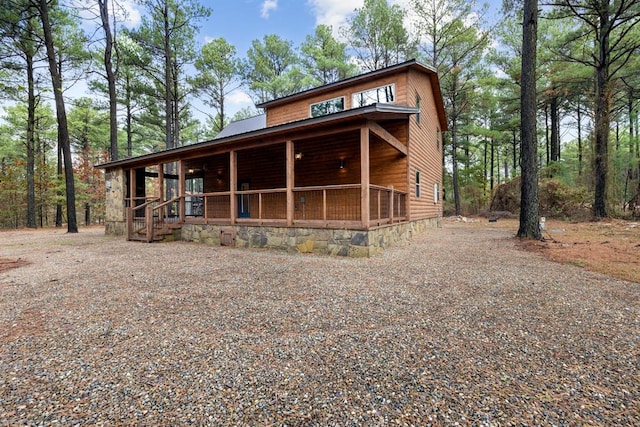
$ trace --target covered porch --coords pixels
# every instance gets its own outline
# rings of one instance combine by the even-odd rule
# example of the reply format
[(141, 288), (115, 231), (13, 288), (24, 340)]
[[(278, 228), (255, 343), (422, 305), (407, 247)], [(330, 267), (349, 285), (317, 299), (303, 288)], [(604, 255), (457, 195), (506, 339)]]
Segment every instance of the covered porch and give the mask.
[(248, 147), (213, 150), (191, 158), (169, 159), (161, 163), (142, 165), (125, 170), (127, 193), (125, 199), (128, 239), (152, 241), (171, 230), (187, 224), (231, 225), (366, 229), (407, 220), (407, 167), (406, 127), (400, 123), (386, 123), (392, 133), (374, 121), (368, 120), (359, 124), (295, 138), (271, 142), (257, 142)]

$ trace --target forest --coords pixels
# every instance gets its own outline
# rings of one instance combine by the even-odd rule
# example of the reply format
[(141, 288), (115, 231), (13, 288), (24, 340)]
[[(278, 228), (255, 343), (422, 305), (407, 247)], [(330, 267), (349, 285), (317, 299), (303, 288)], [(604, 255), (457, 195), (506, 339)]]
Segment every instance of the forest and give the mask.
[[(557, 218), (578, 219), (640, 216), (640, 146), (638, 110), (640, 82), (640, 4), (637, 0), (552, 0), (533, 3), (537, 11), (534, 65), (523, 70), (523, 23), (527, 22), (522, 1), (505, 1), (500, 16), (489, 16), (487, 6), (471, 0), (408, 0), (401, 3), (382, 0), (365, 0), (340, 29), (320, 24), (299, 46), (275, 33), (253, 40), (247, 52), (240, 52), (224, 38), (198, 43), (201, 22), (216, 13), (197, 0), (137, 0), (144, 17), (134, 30), (123, 25), (124, 7), (118, 0), (0, 0), (0, 228), (67, 226), (69, 231), (77, 231), (78, 224), (99, 224), (104, 214), (104, 179), (96, 164), (204, 141), (213, 138), (227, 123), (259, 113), (252, 107), (229, 114), (228, 96), (241, 89), (259, 103), (415, 58), (438, 71), (449, 127), (444, 137), (444, 166), (445, 214), (472, 215), (490, 211), (519, 212), (523, 154), (521, 136), (522, 105), (532, 107), (535, 124), (533, 161), (540, 213)], [(526, 71), (533, 71), (535, 95), (531, 103), (522, 102), (521, 91)], [(88, 88), (83, 96), (74, 95), (79, 82)], [(207, 107), (199, 115), (193, 108), (198, 102)]]

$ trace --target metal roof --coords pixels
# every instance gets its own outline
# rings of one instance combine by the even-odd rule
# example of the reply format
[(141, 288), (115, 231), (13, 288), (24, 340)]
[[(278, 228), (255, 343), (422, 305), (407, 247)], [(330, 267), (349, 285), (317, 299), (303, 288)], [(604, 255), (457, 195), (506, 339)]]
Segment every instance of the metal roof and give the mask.
[[(315, 117), (245, 132), (194, 144), (165, 150), (140, 156), (97, 165), (95, 167), (106, 169), (137, 164), (149, 164), (153, 162), (174, 161), (180, 156), (185, 156), (207, 150), (212, 147), (235, 144), (240, 146), (268, 137), (279, 137), (290, 132), (301, 131), (314, 126), (327, 126), (360, 119), (366, 119), (377, 120), (407, 118), (410, 114), (416, 114), (421, 111), (414, 107), (391, 104), (373, 104), (362, 107), (343, 111), (323, 116)], [(248, 127), (239, 126), (239, 128), (248, 129)]]
[(266, 128), (266, 114), (262, 114), (244, 119), (233, 122), (228, 125), (219, 133), (214, 138), (214, 140), (221, 139), (227, 137), (241, 134)]

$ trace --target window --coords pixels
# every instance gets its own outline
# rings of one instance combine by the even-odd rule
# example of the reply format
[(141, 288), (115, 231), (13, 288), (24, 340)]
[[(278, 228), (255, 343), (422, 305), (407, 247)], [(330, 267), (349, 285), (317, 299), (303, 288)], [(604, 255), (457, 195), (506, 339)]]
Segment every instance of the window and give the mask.
[(378, 103), (392, 103), (395, 99), (395, 84), (392, 84), (352, 94), (352, 108), (356, 108)]
[(310, 117), (316, 117), (334, 113), (339, 112), (344, 110), (344, 97), (339, 97), (332, 99), (312, 104), (311, 103), (310, 110)]
[(420, 171), (416, 171), (415, 180), (415, 184), (416, 198), (420, 198), (421, 192), (420, 175)]
[(439, 183), (434, 183), (434, 202), (436, 205), (439, 201)]
[[(418, 110), (420, 110), (421, 106), (421, 99), (420, 95), (416, 92), (416, 107)], [(419, 111), (418, 112), (415, 117), (416, 117), (416, 122), (419, 126), (421, 117), (420, 115), (420, 111)]]

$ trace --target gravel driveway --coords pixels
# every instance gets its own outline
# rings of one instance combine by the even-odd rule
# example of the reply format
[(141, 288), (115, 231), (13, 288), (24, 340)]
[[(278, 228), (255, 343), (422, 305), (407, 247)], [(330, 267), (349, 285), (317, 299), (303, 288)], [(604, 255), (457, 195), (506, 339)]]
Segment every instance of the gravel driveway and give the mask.
[(518, 250), (511, 232), (476, 226), (447, 224), (370, 259), (352, 259), (214, 247), (182, 242), (145, 244), (104, 236), (102, 229), (87, 229), (75, 235), (53, 230), (0, 232), (0, 258), (22, 258), (31, 264), (0, 273), (0, 425), (133, 425), (487, 425), (640, 425), (640, 285), (616, 280), (569, 266), (551, 263), (536, 255)]

